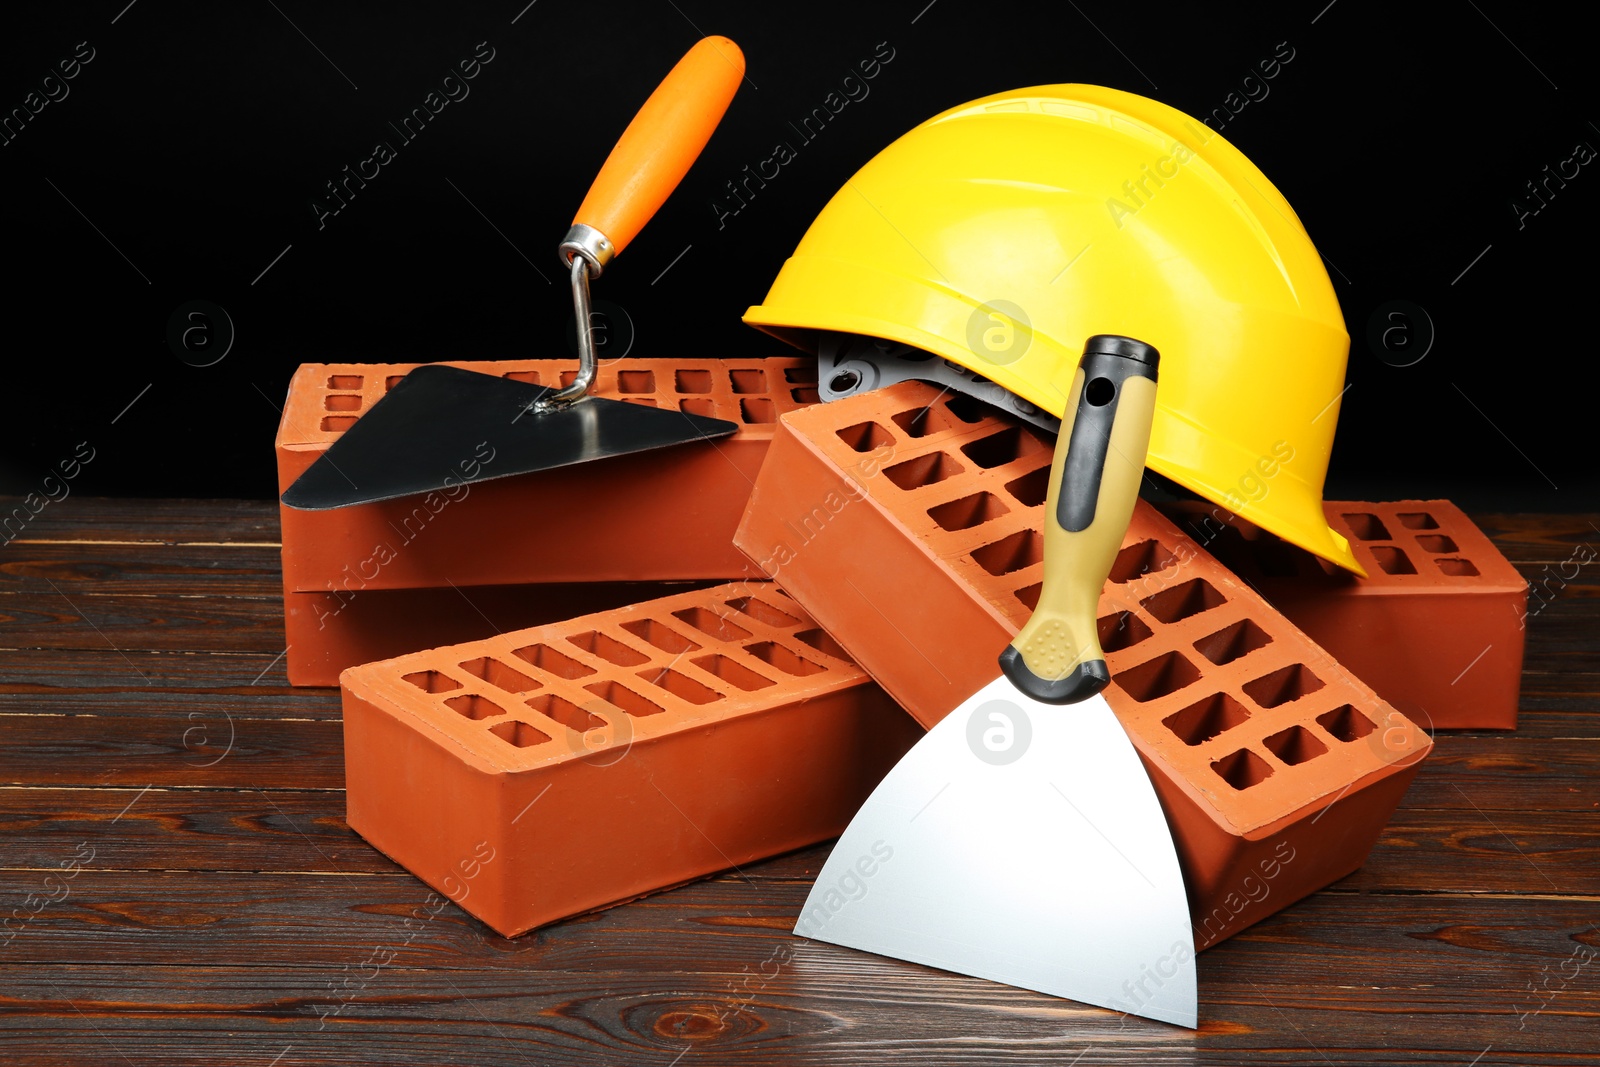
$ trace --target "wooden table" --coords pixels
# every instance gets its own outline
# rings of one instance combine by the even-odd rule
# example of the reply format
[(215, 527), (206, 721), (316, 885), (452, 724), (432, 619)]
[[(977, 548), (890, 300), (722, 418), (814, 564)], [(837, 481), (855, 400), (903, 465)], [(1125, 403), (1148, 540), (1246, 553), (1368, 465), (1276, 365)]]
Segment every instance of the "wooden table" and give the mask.
[[(1444, 734), (1363, 870), (1199, 957), (1202, 1027), (1197, 1033), (793, 938), (788, 932), (826, 845), (507, 941), (450, 905), (428, 919), (429, 890), (345, 828), (338, 693), (285, 684), (275, 508), (262, 502), (114, 501), (73, 498), (48, 506), (0, 556), (0, 912), (17, 916), (0, 951), (0, 1062), (7, 1064), (670, 1064), (1287, 1063), (1600, 1064), (1600, 953), (1600, 581), (1594, 564), (1530, 621), (1521, 728), (1514, 734)], [(1598, 516), (1475, 515), (1530, 580), (1555, 572), (1577, 544), (1600, 545)]]

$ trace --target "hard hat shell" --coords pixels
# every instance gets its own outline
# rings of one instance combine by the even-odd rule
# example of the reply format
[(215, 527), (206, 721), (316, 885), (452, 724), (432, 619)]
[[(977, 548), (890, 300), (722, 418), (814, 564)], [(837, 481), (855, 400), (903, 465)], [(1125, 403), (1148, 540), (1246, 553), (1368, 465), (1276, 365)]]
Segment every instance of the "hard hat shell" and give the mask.
[(759, 305), (749, 308), (743, 320), (803, 348), (814, 348), (818, 331), (839, 331), (897, 340), (961, 364), (1059, 417), (1086, 338), (1095, 334), (1131, 335), (1164, 354), (1147, 465), (1247, 520), (1357, 574), (1364, 574), (1343, 537), (1329, 528), (1320, 503), (1344, 382), (1349, 340), (1332, 286), (1313, 242), (1283, 196), (1238, 149), (1200, 122), (1160, 102), (1104, 87), (1068, 83), (997, 94), (949, 110), (907, 132), (861, 168), (823, 208)]

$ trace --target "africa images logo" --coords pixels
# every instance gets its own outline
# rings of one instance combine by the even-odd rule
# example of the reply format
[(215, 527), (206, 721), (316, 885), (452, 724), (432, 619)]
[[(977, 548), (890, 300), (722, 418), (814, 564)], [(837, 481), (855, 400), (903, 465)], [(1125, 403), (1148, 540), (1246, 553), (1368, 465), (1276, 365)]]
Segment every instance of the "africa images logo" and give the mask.
[(974, 709), (969, 717), (966, 730), (967, 743), (972, 753), (984, 762), (994, 766), (1004, 766), (1015, 762), (1025, 754), (1031, 742), (1031, 721), (1020, 704), (1004, 699), (996, 699), (985, 702)]

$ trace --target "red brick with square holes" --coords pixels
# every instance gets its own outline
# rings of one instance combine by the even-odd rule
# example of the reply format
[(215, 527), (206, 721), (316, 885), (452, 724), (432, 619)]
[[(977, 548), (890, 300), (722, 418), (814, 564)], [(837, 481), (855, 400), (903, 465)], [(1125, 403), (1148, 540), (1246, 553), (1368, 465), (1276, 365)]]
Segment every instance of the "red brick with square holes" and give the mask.
[[(281, 508), (288, 676), (294, 685), (333, 685), (345, 666), (654, 596), (661, 590), (605, 595), (628, 581), (729, 578), (751, 570), (729, 540), (771, 436), (775, 414), (815, 401), (814, 364), (805, 359), (633, 360), (600, 369), (596, 393), (651, 406), (670, 406), (741, 423), (738, 433), (711, 446), (663, 450), (606, 463), (480, 483), (458, 500), (413, 498), (319, 513)], [(305, 365), (294, 376), (276, 440), (280, 490), (286, 487), (377, 399), (417, 365)], [(571, 360), (451, 363), (546, 386), (570, 381), (577, 363)], [(560, 588), (572, 582), (600, 582), (593, 596)], [(551, 585), (517, 594), (516, 584)]]
[[(1197, 944), (1205, 948), (1358, 868), (1432, 744), (1427, 737), (1150, 506), (1141, 502), (1100, 601), (1102, 640), (1114, 680), (1106, 695), (1146, 764), (1171, 823), (1190, 894)], [(735, 540), (919, 721), (931, 726), (999, 673), (996, 656), (1029, 616), (1043, 574), (1039, 539), (1053, 441), (969, 400), (910, 382), (784, 416)]]
[(349, 825), (385, 853), (505, 936), (836, 836), (885, 773), (921, 734), (916, 724), (832, 644), (801, 608), (768, 582), (740, 582), (689, 592), (566, 621), (352, 668), (342, 675)]
[[(779, 415), (816, 401), (815, 361), (788, 357), (767, 359), (627, 359), (600, 368), (594, 393), (614, 399), (712, 416), (739, 423), (738, 433), (710, 444), (696, 443), (605, 461), (475, 484), (454, 502), (440, 494), (319, 512), (281, 508), (285, 589), (292, 592), (514, 584), (544, 582), (728, 579), (746, 576), (750, 570), (730, 541)], [(275, 443), (279, 486), (283, 491), (415, 364), (305, 364), (292, 379)], [(454, 363), (450, 365), (549, 386), (572, 380), (575, 359)]]
[(1515, 729), (1524, 646), (1527, 587), (1525, 580), (1460, 509), (1445, 500), (1383, 502), (1324, 502), (1330, 525), (1347, 537), (1369, 577), (1355, 577), (1223, 511), (1198, 504), (1169, 505), (1167, 512), (1200, 542), (1338, 660), (1402, 712), (1423, 726), (1447, 729)]

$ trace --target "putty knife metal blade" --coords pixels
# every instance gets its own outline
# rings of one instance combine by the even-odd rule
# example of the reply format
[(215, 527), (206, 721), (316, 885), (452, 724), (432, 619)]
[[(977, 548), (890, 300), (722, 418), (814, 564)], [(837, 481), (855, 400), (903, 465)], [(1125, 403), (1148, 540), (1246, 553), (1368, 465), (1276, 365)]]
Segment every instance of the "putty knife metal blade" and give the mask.
[(938, 723), (881, 782), (838, 842), (813, 887), (794, 930), (799, 935), (1193, 1028), (1197, 1021), (1197, 989), (1187, 895), (1167, 822), (1146, 771), (1122, 727), (1101, 695), (1067, 708), (1031, 701), (1002, 676)]

